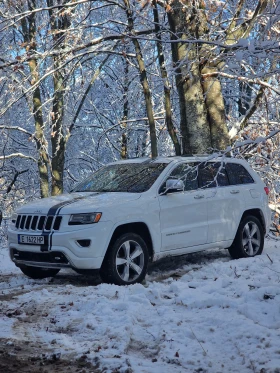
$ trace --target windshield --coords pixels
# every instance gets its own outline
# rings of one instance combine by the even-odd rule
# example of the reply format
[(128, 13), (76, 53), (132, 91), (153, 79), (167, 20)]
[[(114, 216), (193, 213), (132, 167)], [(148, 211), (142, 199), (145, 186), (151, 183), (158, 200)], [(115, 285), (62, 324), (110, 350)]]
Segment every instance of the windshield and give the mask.
[(117, 164), (106, 166), (102, 168), (80, 183), (71, 192), (125, 192), (138, 193), (147, 191), (153, 184), (164, 169), (167, 164), (163, 163), (125, 163), (121, 164)]

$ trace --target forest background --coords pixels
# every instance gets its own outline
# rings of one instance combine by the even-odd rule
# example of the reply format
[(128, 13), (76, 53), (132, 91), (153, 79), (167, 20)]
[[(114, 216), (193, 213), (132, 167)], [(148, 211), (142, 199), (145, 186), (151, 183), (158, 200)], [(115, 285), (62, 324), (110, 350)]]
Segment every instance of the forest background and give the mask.
[(271, 203), (278, 204), (280, 166), (279, 162), (280, 144), (279, 108), (280, 82), (280, 0), (138, 0), (1, 0), (0, 7), (0, 207), (7, 217), (20, 203), (36, 198), (59, 194), (70, 189), (72, 185), (108, 162), (131, 157), (207, 153), (229, 154), (247, 159), (269, 186)]

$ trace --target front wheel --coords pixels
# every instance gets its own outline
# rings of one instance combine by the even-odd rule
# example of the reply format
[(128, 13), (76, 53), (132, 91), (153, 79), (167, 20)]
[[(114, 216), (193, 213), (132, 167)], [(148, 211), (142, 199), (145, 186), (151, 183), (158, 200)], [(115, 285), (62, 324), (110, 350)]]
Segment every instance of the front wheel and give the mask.
[(59, 269), (55, 269), (36, 267), (29, 266), (25, 266), (23, 267), (19, 267), (22, 272), (27, 276), (33, 279), (43, 279), (49, 277), (53, 277), (61, 270)]
[(259, 220), (254, 216), (245, 216), (241, 221), (239, 226), (234, 240), (232, 245), (228, 249), (231, 256), (234, 259), (250, 257), (253, 257), (262, 253), (264, 244), (264, 231), (262, 226)]
[(144, 240), (139, 235), (132, 233), (127, 233), (120, 236), (112, 245), (108, 250), (104, 260), (100, 271), (100, 275), (103, 281), (109, 283), (113, 283), (117, 285), (127, 285), (141, 282), (145, 277), (147, 270), (148, 261), (149, 255), (147, 246)]

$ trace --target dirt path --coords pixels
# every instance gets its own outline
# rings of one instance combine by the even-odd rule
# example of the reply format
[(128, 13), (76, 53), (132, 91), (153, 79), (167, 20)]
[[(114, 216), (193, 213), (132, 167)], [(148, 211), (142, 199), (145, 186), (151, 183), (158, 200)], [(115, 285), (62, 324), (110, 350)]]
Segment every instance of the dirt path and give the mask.
[[(25, 314), (26, 308), (28, 304), (22, 303), (15, 308), (12, 304), (23, 295), (34, 291), (34, 296), (36, 299), (36, 292), (47, 288), (50, 292), (58, 287), (62, 288), (66, 284), (73, 284), (78, 287), (100, 284), (100, 279), (95, 277), (75, 276), (66, 274), (62, 274), (56, 278), (48, 280), (48, 282), (43, 284), (32, 280), (32, 289), (29, 284), (25, 285), (9, 284), (14, 275), (0, 275), (0, 280), (3, 289), (0, 293), (0, 317), (8, 317), (15, 320), (13, 328), (19, 339), (14, 339), (7, 335), (7, 338), (0, 338), (0, 373), (65, 373), (100, 373), (97, 362), (96, 364), (89, 361), (86, 354), (79, 356), (70, 354), (66, 356), (61, 354), (57, 348), (52, 348), (52, 344), (41, 343), (37, 340), (32, 338), (32, 328), (35, 323), (43, 327), (45, 319), (45, 309), (49, 304), (38, 304), (30, 313), (30, 310)], [(22, 314), (26, 315), (23, 319)]]
[(41, 346), (37, 346), (30, 342), (13, 342), (4, 340), (0, 340), (0, 372), (3, 373), (57, 373), (55, 372), (64, 373), (99, 373), (98, 364), (94, 366), (87, 360), (87, 356), (83, 355), (75, 359), (62, 359), (59, 353), (55, 354), (42, 350)]

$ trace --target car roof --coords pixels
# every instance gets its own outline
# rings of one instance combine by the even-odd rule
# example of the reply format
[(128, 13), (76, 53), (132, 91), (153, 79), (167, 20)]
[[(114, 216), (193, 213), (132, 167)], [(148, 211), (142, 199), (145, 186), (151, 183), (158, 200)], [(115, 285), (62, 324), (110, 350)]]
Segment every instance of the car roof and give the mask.
[(109, 164), (113, 164), (132, 163), (140, 163), (144, 164), (153, 163), (170, 163), (174, 160), (173, 158), (175, 157), (158, 157), (154, 158), (146, 157), (142, 157), (138, 158), (133, 158), (112, 162)]
[(119, 160), (114, 162), (108, 163), (110, 164), (137, 163), (147, 164), (150, 163), (166, 163), (168, 164), (172, 162), (174, 163), (181, 162), (201, 162), (210, 161), (215, 162), (219, 161), (228, 162), (228, 161), (236, 163), (248, 163), (244, 160), (230, 157), (223, 156), (219, 156), (218, 154), (193, 154), (195, 155), (172, 156), (166, 156), (168, 157), (161, 156), (154, 158), (147, 157), (133, 158), (123, 160)]

